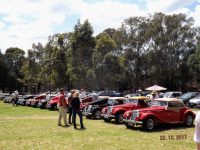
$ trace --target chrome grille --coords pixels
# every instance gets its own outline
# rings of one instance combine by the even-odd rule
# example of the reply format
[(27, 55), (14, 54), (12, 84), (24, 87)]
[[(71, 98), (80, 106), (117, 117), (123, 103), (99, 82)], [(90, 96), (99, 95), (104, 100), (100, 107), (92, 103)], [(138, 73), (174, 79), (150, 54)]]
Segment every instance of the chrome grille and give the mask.
[(86, 109), (88, 109), (85, 111), (89, 112), (90, 112), (90, 111), (92, 107), (90, 104)]
[(132, 112), (131, 120), (135, 120), (135, 119), (137, 116), (137, 112), (135, 111)]
[(107, 114), (110, 114), (112, 110), (112, 106), (109, 106), (107, 110)]

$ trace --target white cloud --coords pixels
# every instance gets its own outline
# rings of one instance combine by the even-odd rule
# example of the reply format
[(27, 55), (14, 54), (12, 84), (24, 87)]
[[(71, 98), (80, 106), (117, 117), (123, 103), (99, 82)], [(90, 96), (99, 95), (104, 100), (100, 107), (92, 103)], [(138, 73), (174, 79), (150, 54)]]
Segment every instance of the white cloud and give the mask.
[(200, 12), (200, 5), (197, 5), (194, 12), (192, 12), (189, 16), (193, 17), (195, 20), (195, 26), (200, 26), (200, 14), (199, 16)]
[(152, 13), (157, 12), (161, 12), (166, 13), (175, 11), (183, 8), (190, 4), (191, 4), (195, 1), (197, 0), (164, 0), (166, 1), (162, 0), (147, 0), (147, 8), (148, 12)]
[(195, 18), (196, 24), (200, 25), (200, 19), (198, 14), (200, 14), (200, 6), (196, 7), (195, 11), (193, 12), (186, 7), (191, 4), (196, 0), (166, 0), (168, 1), (160, 0), (139, 0), (148, 6), (144, 11), (144, 7), (140, 7), (133, 3), (123, 3), (118, 1), (110, 0), (106, 0), (94, 3), (89, 3), (82, 0), (6, 0), (8, 1), (0, 2), (0, 49), (5, 50), (10, 47), (17, 47), (21, 48), (25, 50), (31, 48), (32, 44), (39, 42), (46, 44), (48, 36), (54, 34), (53, 29), (56, 25), (60, 26), (64, 25), (66, 26), (69, 24), (63, 24), (67, 17), (75, 15), (80, 17), (81, 22), (87, 18), (92, 25), (94, 29), (95, 34), (97, 34), (103, 30), (110, 27), (115, 28), (119, 27), (124, 19), (135, 16), (143, 16), (149, 14), (147, 13), (161, 12), (169, 14), (174, 13), (185, 13)]
[(2, 22), (0, 22), (0, 30), (4, 28), (5, 26), (6, 25)]
[(119, 2), (113, 1), (104, 1), (100, 2), (91, 4), (80, 2), (77, 6), (77, 2), (75, 5), (76, 6), (72, 6), (74, 10), (80, 13), (80, 18), (81, 22), (87, 19), (89, 20), (94, 28), (96, 34), (109, 27), (116, 28), (120, 26), (123, 20), (133, 16), (142, 16), (146, 14), (145, 11), (141, 10), (140, 10), (139, 6), (138, 6), (134, 4), (123, 4)]
[[(7, 25), (6, 30), (1, 30), (0, 33), (0, 41), (4, 41), (0, 43), (0, 48), (3, 51), (10, 47), (17, 47), (21, 48), (25, 50), (30, 49), (33, 43), (36, 42), (40, 42), (44, 44), (45, 44), (49, 35), (53, 34), (52, 26), (59, 24), (57, 25), (62, 24), (64, 20), (66, 15), (64, 11), (55, 11), (53, 10), (54, 6), (61, 4), (62, 4), (62, 0), (58, 1), (50, 0), (32, 1), (34, 0), (18, 0), (20, 1), (13, 0), (9, 0), (2, 3), (0, 5), (0, 14), (4, 14), (0, 21), (2, 20), (2, 21), (6, 22), (8, 26)], [(3, 27), (3, 24), (0, 23), (0, 27)]]

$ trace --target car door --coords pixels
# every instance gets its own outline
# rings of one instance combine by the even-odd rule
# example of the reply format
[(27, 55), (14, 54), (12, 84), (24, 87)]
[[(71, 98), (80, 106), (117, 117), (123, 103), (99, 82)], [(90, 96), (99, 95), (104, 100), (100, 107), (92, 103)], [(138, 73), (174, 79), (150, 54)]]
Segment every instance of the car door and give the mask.
[(173, 102), (169, 102), (168, 105), (166, 112), (166, 119), (165, 117), (166, 121), (167, 121), (171, 123), (179, 123), (180, 121), (181, 115), (180, 117), (182, 107), (180, 107), (178, 102), (176, 101), (171, 101)]

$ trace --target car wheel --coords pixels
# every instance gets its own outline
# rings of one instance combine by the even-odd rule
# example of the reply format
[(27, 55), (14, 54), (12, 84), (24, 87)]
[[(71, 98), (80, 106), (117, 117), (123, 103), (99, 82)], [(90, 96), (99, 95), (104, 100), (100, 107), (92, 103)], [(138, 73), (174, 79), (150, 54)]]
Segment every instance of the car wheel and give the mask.
[(192, 115), (188, 114), (187, 116), (186, 114), (185, 121), (185, 125), (188, 126), (192, 126), (193, 124), (193, 120), (194, 122)]
[(117, 114), (116, 117), (116, 123), (121, 124), (123, 123), (123, 114), (121, 113), (119, 114)]
[(133, 126), (126, 122), (125, 124), (127, 128), (129, 128), (133, 127)]
[(155, 128), (155, 123), (153, 119), (154, 118), (147, 118), (144, 122), (144, 128), (149, 131), (153, 130), (154, 126)]
[(36, 107), (39, 108), (39, 103), (36, 103)]
[(99, 110), (97, 110), (93, 112), (93, 118), (96, 119), (101, 119), (101, 111)]
[(55, 109), (55, 105), (51, 105), (49, 108), (49, 110), (54, 110)]
[(188, 107), (190, 107), (189, 102), (187, 102), (184, 104)]
[(108, 122), (112, 119), (108, 118), (104, 118), (102, 119), (106, 122)]
[(92, 118), (91, 114), (90, 116), (86, 116), (87, 119), (91, 119)]

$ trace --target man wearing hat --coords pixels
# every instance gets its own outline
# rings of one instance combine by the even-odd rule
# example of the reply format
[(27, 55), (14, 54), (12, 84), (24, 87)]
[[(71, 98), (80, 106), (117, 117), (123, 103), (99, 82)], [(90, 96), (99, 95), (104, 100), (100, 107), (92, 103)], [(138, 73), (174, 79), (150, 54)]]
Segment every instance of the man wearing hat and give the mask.
[(67, 104), (66, 101), (64, 94), (64, 90), (62, 87), (60, 90), (59, 100), (58, 105), (59, 113), (58, 122), (58, 126), (62, 126), (61, 121), (62, 117), (64, 121), (64, 123), (65, 125), (63, 126), (67, 127), (68, 126), (67, 122), (66, 109)]
[(151, 95), (152, 94), (151, 100), (153, 100), (159, 98), (156, 91), (152, 91)]

